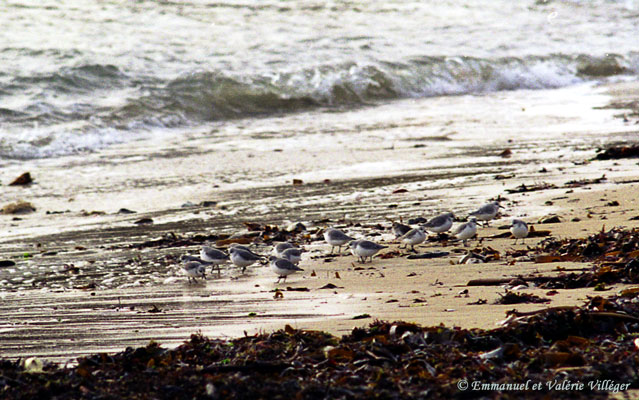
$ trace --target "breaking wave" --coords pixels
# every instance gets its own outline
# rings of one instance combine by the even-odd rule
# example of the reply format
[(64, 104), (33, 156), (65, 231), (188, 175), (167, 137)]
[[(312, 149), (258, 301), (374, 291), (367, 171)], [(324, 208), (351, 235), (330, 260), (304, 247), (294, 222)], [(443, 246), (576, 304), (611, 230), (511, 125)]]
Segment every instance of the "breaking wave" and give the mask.
[(422, 56), (396, 62), (344, 63), (336, 65), (323, 65), (298, 71), (273, 71), (249, 75), (217, 71), (197, 71), (168, 80), (151, 76), (135, 77), (113, 65), (84, 65), (35, 76), (19, 76), (11, 81), (0, 80), (0, 98), (12, 95), (19, 91), (29, 98), (19, 106), (4, 106), (0, 108), (0, 122), (14, 133), (0, 138), (0, 158), (37, 158), (86, 151), (123, 141), (144, 131), (160, 128), (170, 129), (238, 118), (283, 114), (318, 108), (349, 108), (393, 99), (470, 94), (509, 90), (557, 88), (591, 80), (605, 79), (616, 75), (639, 75), (639, 52), (625, 55), (609, 55), (601, 57), (559, 54), (544, 56), (512, 57), (489, 59), (466, 57)]

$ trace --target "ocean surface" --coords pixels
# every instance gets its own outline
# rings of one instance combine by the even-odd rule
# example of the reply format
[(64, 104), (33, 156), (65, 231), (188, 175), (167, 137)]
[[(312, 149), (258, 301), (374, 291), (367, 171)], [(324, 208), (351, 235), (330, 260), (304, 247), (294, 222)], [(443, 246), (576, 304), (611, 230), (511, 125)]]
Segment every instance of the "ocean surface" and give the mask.
[(230, 121), (270, 118), (308, 112), (341, 112), (366, 107), (391, 107), (407, 99), (493, 94), (504, 91), (539, 90), (615, 80), (636, 80), (639, 76), (639, 1), (533, 1), (488, 0), (484, 1), (147, 1), (34, 1), (2, 1), (0, 13), (0, 166), (27, 159), (42, 159), (92, 152), (114, 144), (159, 137), (178, 139), (188, 131), (214, 131)]

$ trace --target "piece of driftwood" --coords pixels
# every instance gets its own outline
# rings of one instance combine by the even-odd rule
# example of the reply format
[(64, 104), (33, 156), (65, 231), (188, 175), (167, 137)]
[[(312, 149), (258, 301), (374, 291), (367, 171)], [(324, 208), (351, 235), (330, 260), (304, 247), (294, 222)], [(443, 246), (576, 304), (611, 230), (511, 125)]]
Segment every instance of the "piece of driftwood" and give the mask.
[(451, 253), (444, 251), (436, 251), (434, 252), (429, 252), (418, 254), (410, 255), (406, 258), (409, 259), (426, 259), (437, 258), (447, 256)]
[[(531, 238), (546, 237), (551, 235), (551, 231), (547, 230), (542, 230), (536, 231), (538, 230), (531, 229), (528, 234), (527, 238), (525, 239)], [(502, 238), (514, 238), (514, 236), (508, 231), (509, 232), (504, 232), (490, 236), (487, 237), (493, 239)]]
[(521, 277), (499, 278), (491, 278), (470, 280), (465, 286), (497, 286), (509, 283), (515, 279), (519, 280), (523, 280), (525, 282), (531, 282), (542, 283), (551, 281), (562, 278), (558, 276), (537, 276), (535, 277)]

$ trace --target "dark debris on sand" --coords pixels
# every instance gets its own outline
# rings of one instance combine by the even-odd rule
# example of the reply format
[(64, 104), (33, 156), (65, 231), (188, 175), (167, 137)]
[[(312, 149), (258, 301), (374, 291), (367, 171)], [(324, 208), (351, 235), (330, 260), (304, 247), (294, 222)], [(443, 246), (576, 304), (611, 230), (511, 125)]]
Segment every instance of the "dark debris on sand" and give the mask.
[[(565, 273), (553, 278), (545, 277), (538, 277), (537, 282), (538, 286), (551, 289), (567, 288), (594, 287), (601, 285), (620, 283), (632, 284), (639, 283), (639, 228), (629, 229), (614, 228), (607, 231), (603, 227), (601, 231), (585, 238), (571, 239), (561, 239), (550, 237), (540, 242), (538, 246), (524, 250), (517, 250), (517, 254), (511, 253), (506, 255), (521, 257), (528, 255), (537, 263), (557, 262), (568, 261), (593, 263), (592, 269), (581, 273)], [(526, 281), (536, 281), (532, 277)]]
[(295, 224), (288, 229), (281, 228), (274, 225), (260, 224), (252, 222), (244, 222), (247, 232), (233, 235), (225, 234), (205, 234), (185, 235), (177, 234), (173, 232), (168, 233), (157, 239), (148, 240), (144, 242), (131, 244), (126, 247), (137, 249), (154, 248), (164, 248), (183, 247), (199, 245), (210, 242), (214, 242), (219, 248), (233, 243), (242, 244), (261, 243), (269, 245), (278, 242), (290, 241), (296, 243), (309, 243), (312, 239), (311, 234), (307, 232), (306, 227), (300, 223)]
[[(523, 316), (513, 311), (507, 326), (491, 330), (449, 328), (442, 326), (426, 328), (403, 322), (375, 322), (367, 328), (358, 328), (340, 339), (324, 332), (296, 330), (289, 326), (277, 332), (227, 340), (209, 339), (197, 334), (176, 349), (168, 350), (153, 342), (142, 348), (129, 348), (115, 355), (99, 354), (79, 359), (78, 366), (64, 369), (50, 364), (40, 374), (24, 371), (19, 361), (0, 361), (0, 397), (4, 399), (32, 399), (36, 398), (81, 399), (366, 399), (537, 398), (571, 398), (604, 399), (610, 392), (589, 388), (587, 382), (608, 380), (639, 389), (639, 353), (634, 339), (639, 332), (639, 305), (626, 296), (603, 299), (597, 296), (581, 307), (551, 308)], [(462, 380), (498, 384), (540, 382), (544, 385), (538, 390), (518, 391), (458, 390), (457, 383)], [(586, 383), (582, 390), (552, 390), (545, 384), (556, 380)]]
[(595, 160), (609, 160), (613, 159), (634, 158), (639, 158), (639, 145), (624, 145), (622, 146), (611, 146), (604, 150), (600, 150), (596, 156), (595, 155)]
[(504, 294), (498, 293), (500, 297), (495, 301), (495, 304), (510, 304), (533, 303), (546, 303), (550, 302), (550, 299), (540, 297), (533, 294), (515, 292), (507, 290)]
[(627, 258), (636, 258), (639, 254), (639, 229), (635, 228), (631, 229), (614, 228), (607, 231), (603, 227), (602, 230), (585, 238), (571, 239), (559, 239), (552, 237), (541, 242), (538, 247), (540, 251), (557, 255), (574, 257), (576, 261), (587, 261), (603, 263), (608, 262), (619, 262), (628, 261)]

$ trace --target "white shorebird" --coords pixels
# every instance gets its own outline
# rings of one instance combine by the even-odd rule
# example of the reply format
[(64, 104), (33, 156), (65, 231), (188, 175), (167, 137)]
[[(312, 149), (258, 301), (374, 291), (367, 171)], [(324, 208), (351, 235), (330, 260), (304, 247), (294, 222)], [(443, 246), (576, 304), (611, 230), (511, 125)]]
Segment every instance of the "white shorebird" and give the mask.
[(301, 260), (302, 252), (304, 252), (300, 249), (296, 248), (288, 248), (282, 252), (282, 254), (280, 258), (286, 259), (295, 264), (298, 264)]
[(371, 263), (374, 255), (380, 250), (389, 247), (387, 246), (380, 245), (371, 241), (365, 240), (356, 240), (349, 243), (352, 254), (357, 256), (360, 262), (364, 263), (366, 262), (366, 258), (370, 258)]
[(474, 217), (478, 220), (482, 222), (484, 226), (488, 226), (490, 220), (494, 219), (498, 213), (499, 208), (504, 208), (496, 201), (489, 203), (484, 205), (475, 211), (470, 213), (469, 215)]
[(280, 242), (275, 245), (273, 251), (274, 255), (279, 258), (282, 258), (282, 254), (285, 250), (296, 247), (292, 244), (288, 242)]
[(205, 266), (201, 263), (197, 261), (189, 261), (184, 263), (182, 267), (183, 270), (187, 276), (190, 284), (192, 278), (194, 283), (197, 282), (196, 278), (201, 277), (202, 279), (206, 279), (205, 272), (206, 271)]
[(297, 265), (286, 259), (280, 258), (273, 256), (269, 257), (269, 262), (271, 269), (274, 273), (278, 275), (277, 283), (279, 283), (282, 278), (286, 281), (287, 276), (294, 273), (298, 271), (304, 271), (300, 268)]
[[(261, 255), (256, 253), (248, 247), (237, 243), (232, 243), (228, 246), (231, 248), (235, 248), (240, 249), (244, 251), (248, 252), (256, 256), (261, 257), (263, 257)], [(229, 248), (229, 252), (230, 254), (230, 250)]]
[(426, 235), (422, 229), (423, 228), (416, 228), (412, 229), (400, 238), (404, 244), (406, 249), (410, 245), (412, 251), (416, 251), (414, 247), (416, 245), (418, 245), (424, 242), (426, 238)]
[(439, 215), (431, 219), (421, 226), (431, 232), (440, 234), (446, 232), (452, 228), (454, 215), (452, 212), (448, 212)]
[(183, 255), (180, 257), (180, 261), (183, 263), (185, 263), (191, 261), (195, 261), (200, 263), (204, 265), (206, 265), (210, 264), (210, 263), (203, 260), (199, 257), (188, 255)]
[(395, 235), (396, 239), (398, 239), (403, 236), (411, 230), (412, 228), (408, 225), (403, 224), (399, 222), (393, 222), (392, 227), (393, 232)]
[(200, 251), (200, 258), (204, 261), (213, 264), (213, 270), (216, 266), (218, 271), (218, 277), (221, 273), (220, 268), (220, 264), (224, 263), (227, 260), (229, 260), (229, 256), (224, 252), (214, 248), (207, 246), (202, 246), (202, 248)]
[(343, 232), (337, 229), (329, 228), (325, 230), (323, 235), (325, 240), (328, 244), (332, 246), (331, 250), (331, 254), (333, 253), (334, 247), (338, 247), (338, 253), (341, 252), (341, 247), (347, 243), (355, 239), (347, 235)]
[(477, 229), (476, 218), (472, 217), (470, 221), (459, 226), (457, 228), (454, 233), (457, 238), (458, 239), (463, 241), (464, 246), (467, 246), (467, 240), (475, 236)]
[(247, 267), (260, 260), (264, 258), (264, 257), (258, 255), (240, 248), (236, 246), (237, 247), (231, 247), (229, 251), (231, 262), (235, 265), (242, 268), (242, 273), (244, 273)]
[(522, 239), (522, 243), (528, 235), (529, 231), (527, 224), (523, 221), (518, 219), (513, 219), (511, 225), (510, 230), (512, 234), (515, 238), (514, 244), (516, 244), (518, 239)]

